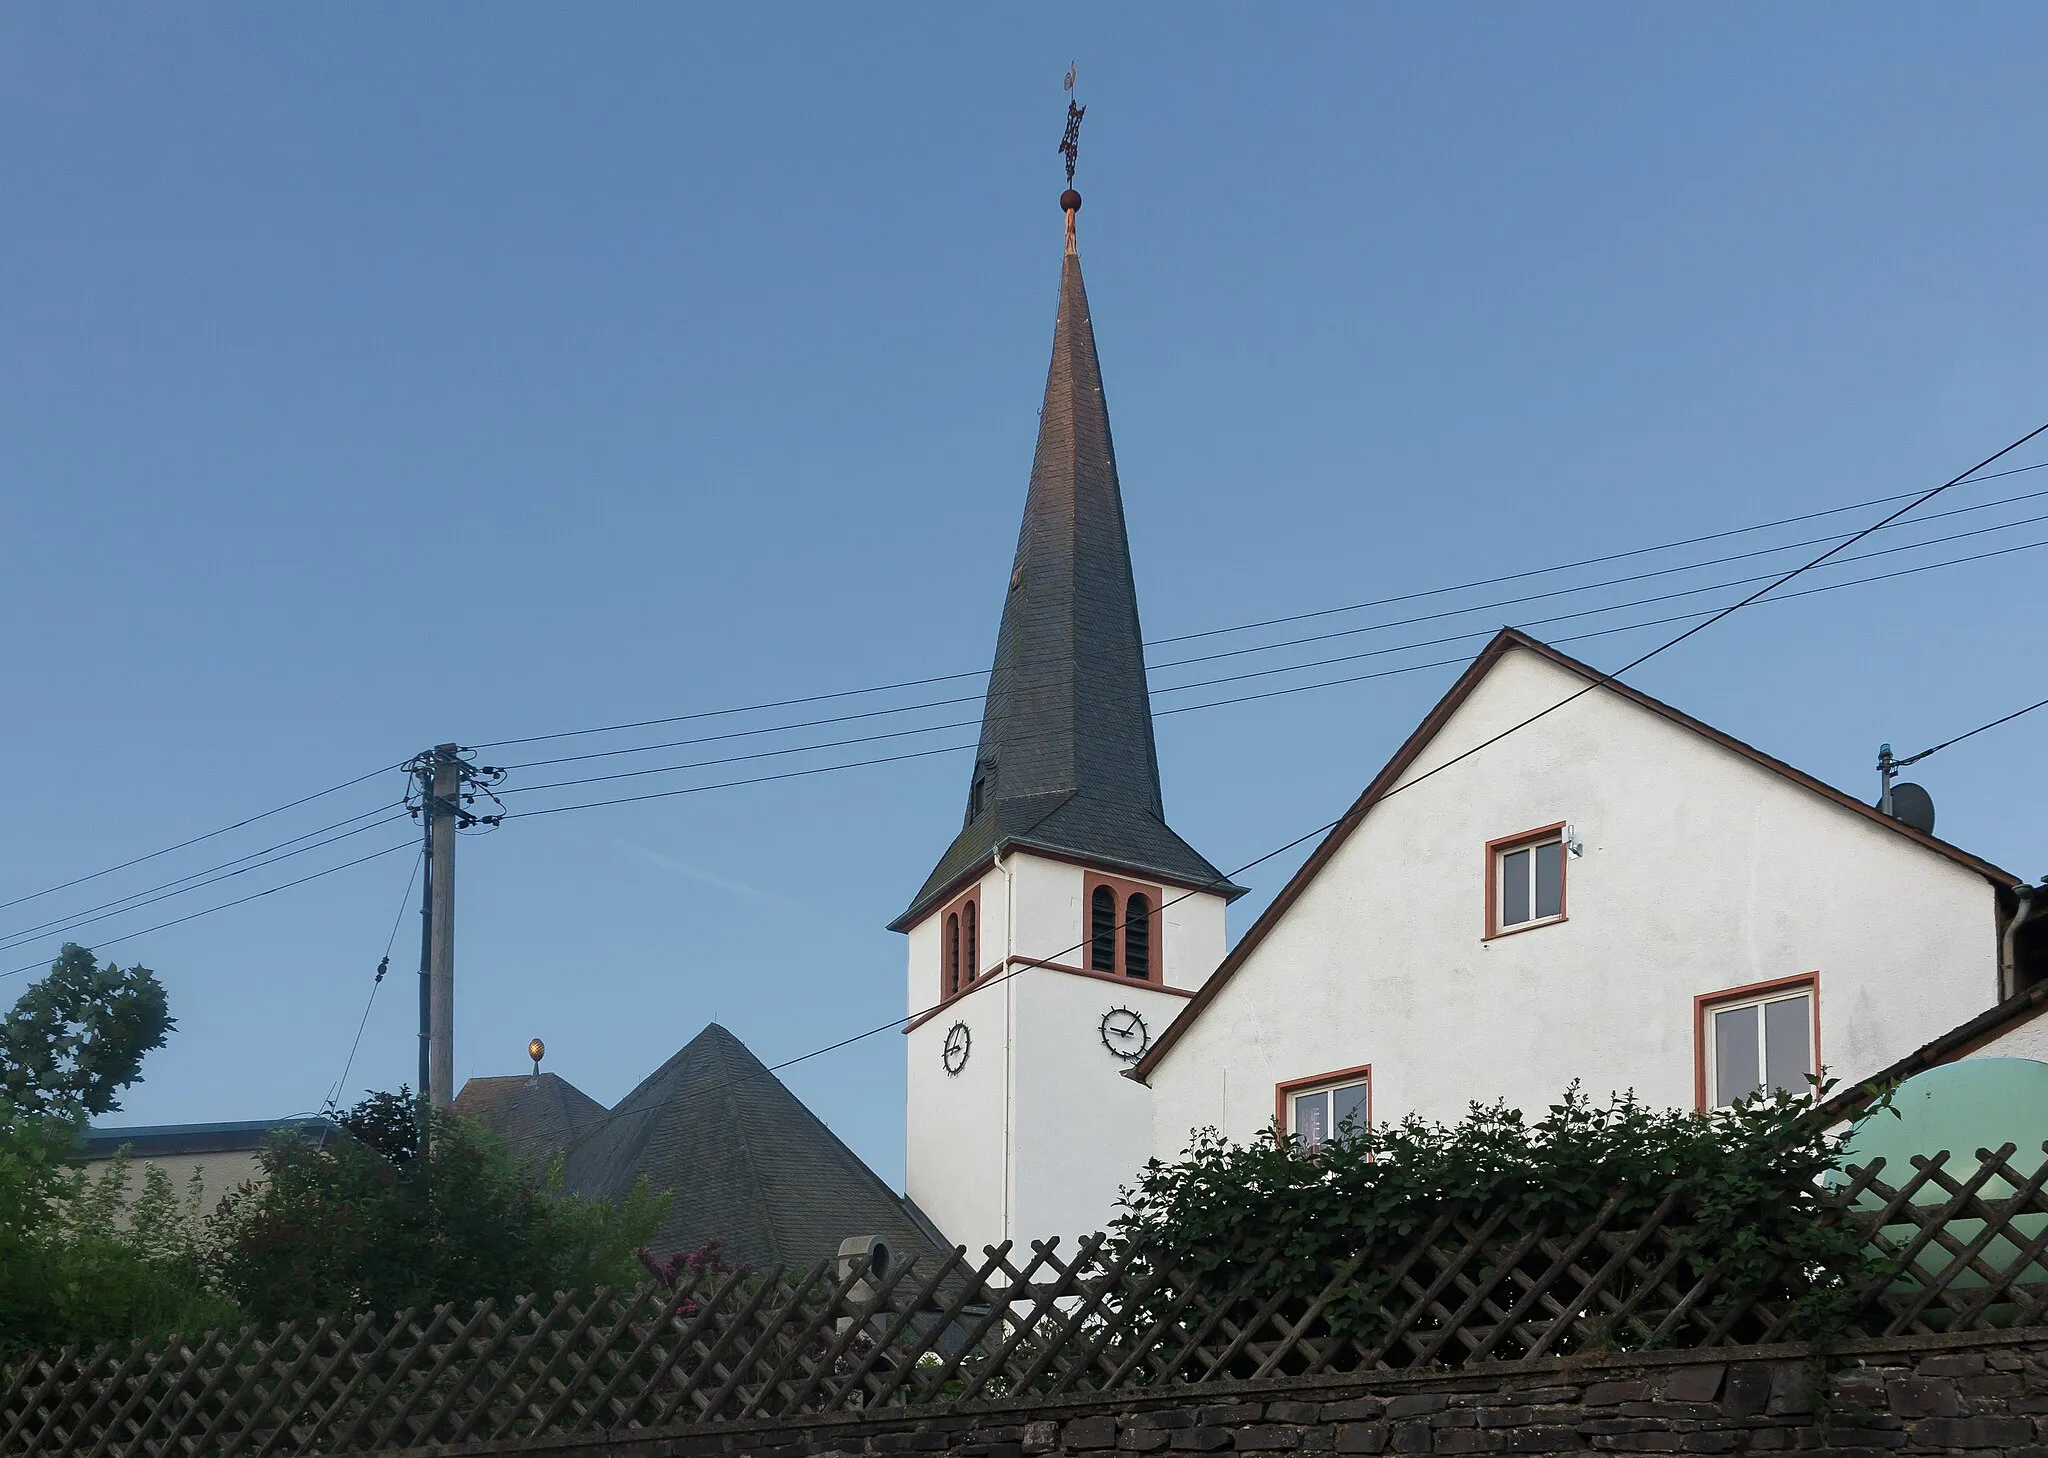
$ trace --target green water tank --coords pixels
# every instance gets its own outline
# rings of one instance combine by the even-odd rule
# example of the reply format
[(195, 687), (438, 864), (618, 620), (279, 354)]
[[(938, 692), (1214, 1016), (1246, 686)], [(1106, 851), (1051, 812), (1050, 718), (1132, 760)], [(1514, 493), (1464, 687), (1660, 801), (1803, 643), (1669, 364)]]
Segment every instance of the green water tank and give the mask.
[[(1892, 1101), (1897, 1116), (1880, 1110), (1859, 1120), (1849, 1139), (1847, 1164), (1861, 1166), (1880, 1155), (1887, 1163), (1879, 1178), (1896, 1187), (1912, 1175), (1911, 1155), (1950, 1151), (1945, 1172), (1962, 1179), (1978, 1169), (1977, 1149), (1996, 1150), (2008, 1141), (2018, 1147), (2009, 1160), (2014, 1169), (2029, 1176), (2042, 1163), (2048, 1134), (2048, 1064), (2028, 1059), (1987, 1057), (1964, 1059), (1919, 1073), (1901, 1084)], [(1999, 1197), (2011, 1194), (2002, 1181), (1993, 1181), (1999, 1187), (1985, 1192)], [(1928, 1187), (1924, 1202), (1948, 1198)]]

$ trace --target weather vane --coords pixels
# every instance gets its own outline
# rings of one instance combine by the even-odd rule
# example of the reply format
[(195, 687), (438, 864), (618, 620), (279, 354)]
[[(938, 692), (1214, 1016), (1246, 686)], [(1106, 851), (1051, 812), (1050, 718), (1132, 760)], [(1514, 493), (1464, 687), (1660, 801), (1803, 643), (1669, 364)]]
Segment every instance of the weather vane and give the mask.
[(1072, 63), (1065, 77), (1064, 88), (1069, 95), (1069, 101), (1064, 136), (1059, 148), (1065, 158), (1067, 185), (1072, 188), (1077, 161), (1079, 132), (1086, 108), (1075, 103), (1072, 97), (1076, 81), (1077, 66)]

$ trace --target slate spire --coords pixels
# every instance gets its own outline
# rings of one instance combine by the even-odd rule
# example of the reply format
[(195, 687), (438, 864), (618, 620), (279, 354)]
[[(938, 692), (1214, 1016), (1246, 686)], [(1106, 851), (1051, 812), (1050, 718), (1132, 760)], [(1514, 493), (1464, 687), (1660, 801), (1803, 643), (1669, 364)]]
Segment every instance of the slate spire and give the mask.
[(1006, 593), (962, 831), (895, 927), (903, 930), (1004, 845), (1034, 847), (1097, 866), (1233, 896), (1241, 893), (1165, 824), (1135, 590), (1105, 395), (1074, 230), (1081, 197), (1071, 189), (1062, 197), (1068, 228), (1053, 346), (1023, 522)]

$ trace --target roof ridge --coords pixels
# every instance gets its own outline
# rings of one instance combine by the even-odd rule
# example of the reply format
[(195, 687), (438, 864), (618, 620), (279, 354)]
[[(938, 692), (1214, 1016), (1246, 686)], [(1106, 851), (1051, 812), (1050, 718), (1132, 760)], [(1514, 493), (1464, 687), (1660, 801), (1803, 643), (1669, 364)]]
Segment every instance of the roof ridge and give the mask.
[(720, 1093), (745, 1166), (750, 1201), (754, 1206), (776, 1266), (784, 1263), (784, 1257), (780, 1237), (763, 1185), (760, 1167), (748, 1135), (745, 1118), (734, 1095), (734, 1083), (727, 1042), (738, 1043), (725, 1029), (713, 1022), (692, 1041), (692, 1045), (714, 1030), (726, 1034), (726, 1038), (713, 1040), (710, 1050), (715, 1060), (720, 1081)]

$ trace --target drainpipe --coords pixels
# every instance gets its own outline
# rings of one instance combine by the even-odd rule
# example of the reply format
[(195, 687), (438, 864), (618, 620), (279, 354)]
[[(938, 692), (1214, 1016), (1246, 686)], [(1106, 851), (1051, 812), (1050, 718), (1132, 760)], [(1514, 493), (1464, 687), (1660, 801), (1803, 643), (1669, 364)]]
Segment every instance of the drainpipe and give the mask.
[(2014, 914), (2007, 924), (2001, 940), (2000, 975), (2000, 1001), (2018, 994), (2016, 961), (2017, 935), (2022, 925), (2031, 919), (2048, 899), (2041, 894), (2048, 886), (2048, 881), (2044, 881), (2044, 887), (2038, 888), (2023, 883), (2012, 887), (2017, 903)]

